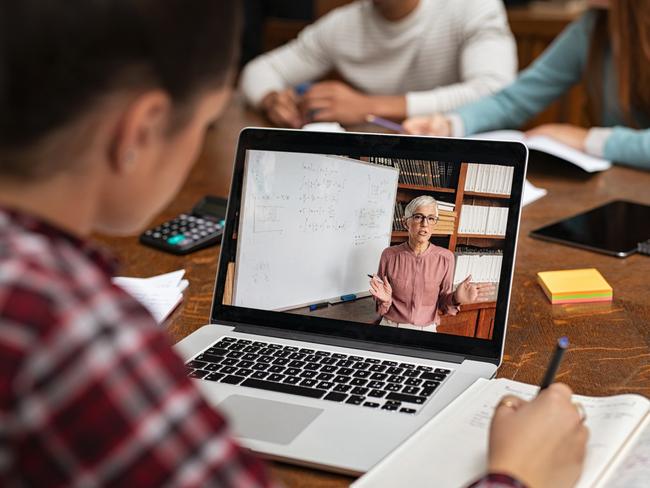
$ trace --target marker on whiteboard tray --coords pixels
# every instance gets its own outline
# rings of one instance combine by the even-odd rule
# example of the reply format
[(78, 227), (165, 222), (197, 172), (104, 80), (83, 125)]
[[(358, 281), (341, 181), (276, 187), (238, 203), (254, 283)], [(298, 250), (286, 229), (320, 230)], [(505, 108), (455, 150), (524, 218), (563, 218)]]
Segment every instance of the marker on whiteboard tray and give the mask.
[(327, 307), (329, 304), (329, 302), (319, 302), (321, 303), (317, 303), (309, 305), (309, 310), (311, 311), (315, 311), (315, 310)]
[(348, 294), (346, 295), (342, 295), (340, 298), (341, 302), (342, 300), (343, 302), (356, 300), (357, 297), (356, 294)]

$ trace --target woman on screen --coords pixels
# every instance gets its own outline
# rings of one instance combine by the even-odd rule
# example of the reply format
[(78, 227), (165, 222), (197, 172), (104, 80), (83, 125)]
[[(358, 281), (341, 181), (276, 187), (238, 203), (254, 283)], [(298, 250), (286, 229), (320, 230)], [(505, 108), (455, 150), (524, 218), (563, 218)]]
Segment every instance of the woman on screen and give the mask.
[(432, 196), (422, 195), (412, 200), (405, 208), (405, 221), (409, 236), (407, 242), (385, 249), (381, 255), (378, 272), (370, 279), (370, 293), (375, 297), (378, 311), (382, 318), (380, 325), (435, 332), (439, 319), (439, 311), (451, 315), (458, 313), (460, 305), (480, 301), (486, 301), (492, 297), (494, 292), (494, 285), (471, 283), (471, 276), (467, 276), (454, 291), (453, 282), (455, 260), (453, 251), (431, 244), (430, 239), (434, 227), (438, 220), (437, 202)]

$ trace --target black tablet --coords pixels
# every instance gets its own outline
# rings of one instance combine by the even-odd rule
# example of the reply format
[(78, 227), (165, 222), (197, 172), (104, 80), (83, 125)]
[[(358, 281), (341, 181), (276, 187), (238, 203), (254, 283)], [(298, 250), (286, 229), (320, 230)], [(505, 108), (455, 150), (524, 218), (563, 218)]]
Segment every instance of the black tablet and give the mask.
[(622, 200), (615, 200), (582, 213), (532, 231), (530, 235), (536, 238), (557, 242), (619, 257), (625, 257), (636, 252), (638, 243), (650, 239), (650, 206)]

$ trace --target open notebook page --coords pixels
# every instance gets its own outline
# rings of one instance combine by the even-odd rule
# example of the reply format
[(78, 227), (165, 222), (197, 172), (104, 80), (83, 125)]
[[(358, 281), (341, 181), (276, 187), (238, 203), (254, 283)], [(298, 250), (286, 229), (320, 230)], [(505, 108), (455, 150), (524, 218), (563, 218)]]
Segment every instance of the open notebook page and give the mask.
[[(495, 407), (504, 394), (513, 394), (530, 400), (537, 394), (538, 387), (504, 379), (490, 380), (480, 379), (468, 390), (354, 484), (354, 488), (406, 486), (413, 488), (434, 486), (456, 488), (468, 485), (486, 472), (487, 449), (490, 420)], [(598, 398), (575, 395), (574, 399), (583, 404), (587, 413), (587, 426), (591, 430), (583, 474), (577, 486), (583, 488), (593, 485), (648, 411), (650, 401), (638, 395), (625, 395)]]

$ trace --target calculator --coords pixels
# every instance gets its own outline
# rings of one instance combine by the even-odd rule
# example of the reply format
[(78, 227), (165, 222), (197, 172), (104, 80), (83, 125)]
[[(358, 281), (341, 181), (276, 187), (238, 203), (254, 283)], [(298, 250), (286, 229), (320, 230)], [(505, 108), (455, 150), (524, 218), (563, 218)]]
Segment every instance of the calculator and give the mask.
[(174, 254), (186, 254), (219, 243), (225, 226), (225, 218), (227, 206), (227, 199), (207, 195), (195, 205), (190, 213), (185, 213), (154, 228), (149, 229), (140, 235), (140, 243)]

